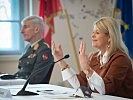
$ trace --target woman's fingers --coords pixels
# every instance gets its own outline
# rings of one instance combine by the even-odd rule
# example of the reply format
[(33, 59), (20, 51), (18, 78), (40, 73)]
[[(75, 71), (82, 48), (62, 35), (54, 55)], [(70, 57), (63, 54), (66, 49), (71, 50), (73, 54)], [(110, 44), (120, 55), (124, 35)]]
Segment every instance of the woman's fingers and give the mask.
[(56, 49), (55, 43), (56, 42), (52, 41), (52, 52), (55, 53)]
[(82, 40), (80, 44), (79, 53), (83, 52), (82, 51), (83, 45), (83, 41)]
[(84, 42), (83, 41), (82, 53), (85, 53), (86, 47), (86, 43)]
[(61, 45), (58, 46), (60, 52), (61, 50), (62, 52), (62, 48)]
[(82, 41), (81, 40), (79, 51), (79, 53), (83, 54), (84, 53), (85, 54), (86, 47), (86, 43)]

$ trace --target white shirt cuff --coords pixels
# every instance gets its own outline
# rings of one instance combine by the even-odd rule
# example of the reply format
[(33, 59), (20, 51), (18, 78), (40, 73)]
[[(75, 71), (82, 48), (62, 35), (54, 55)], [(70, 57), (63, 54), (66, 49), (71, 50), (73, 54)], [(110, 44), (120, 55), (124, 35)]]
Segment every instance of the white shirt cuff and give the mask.
[(101, 94), (105, 94), (105, 85), (103, 79), (94, 71), (91, 77), (88, 78), (90, 79), (87, 78), (89, 84), (91, 89), (94, 90), (94, 88)]
[(63, 80), (64, 81), (68, 80), (70, 78), (76, 74), (76, 72), (71, 68), (66, 68), (65, 70), (61, 71)]

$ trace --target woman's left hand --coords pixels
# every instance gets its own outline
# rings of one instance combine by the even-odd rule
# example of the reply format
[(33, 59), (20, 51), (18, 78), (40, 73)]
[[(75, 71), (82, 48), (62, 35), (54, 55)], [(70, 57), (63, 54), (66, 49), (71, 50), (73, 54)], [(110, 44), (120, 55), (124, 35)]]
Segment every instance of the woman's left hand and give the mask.
[(86, 53), (86, 43), (82, 41), (80, 44), (79, 53), (79, 57), (80, 65), (83, 71), (86, 70), (90, 69), (89, 63), (90, 63), (88, 56)]
[(87, 55), (85, 51), (86, 49), (86, 43), (85, 42), (81, 42), (79, 50), (79, 55), (80, 65), (83, 71), (86, 75), (88, 77), (90, 77), (93, 73), (93, 71), (90, 67), (90, 61), (92, 57), (93, 53), (92, 51), (89, 55), (90, 56)]

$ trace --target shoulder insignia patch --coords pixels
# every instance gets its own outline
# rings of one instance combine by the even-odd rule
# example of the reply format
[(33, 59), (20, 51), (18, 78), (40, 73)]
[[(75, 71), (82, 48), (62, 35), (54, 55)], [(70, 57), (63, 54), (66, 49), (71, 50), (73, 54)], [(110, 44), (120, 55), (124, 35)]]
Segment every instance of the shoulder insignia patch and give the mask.
[(42, 56), (42, 60), (44, 61), (48, 59), (48, 54), (46, 53), (45, 52)]

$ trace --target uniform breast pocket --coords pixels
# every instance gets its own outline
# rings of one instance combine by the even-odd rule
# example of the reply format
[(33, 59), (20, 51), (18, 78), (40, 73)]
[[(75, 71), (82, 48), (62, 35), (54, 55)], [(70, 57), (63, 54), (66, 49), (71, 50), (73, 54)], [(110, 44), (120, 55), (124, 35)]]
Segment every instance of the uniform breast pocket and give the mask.
[(19, 61), (19, 65), (22, 66), (29, 66), (34, 65), (34, 64), (36, 57), (32, 58), (24, 58)]

